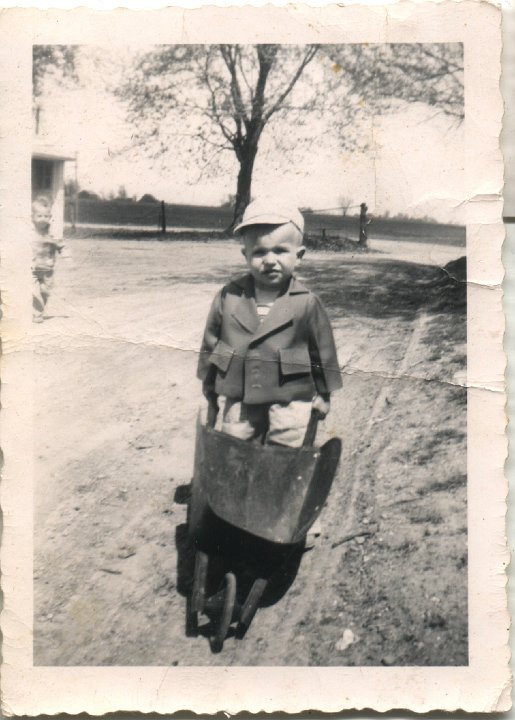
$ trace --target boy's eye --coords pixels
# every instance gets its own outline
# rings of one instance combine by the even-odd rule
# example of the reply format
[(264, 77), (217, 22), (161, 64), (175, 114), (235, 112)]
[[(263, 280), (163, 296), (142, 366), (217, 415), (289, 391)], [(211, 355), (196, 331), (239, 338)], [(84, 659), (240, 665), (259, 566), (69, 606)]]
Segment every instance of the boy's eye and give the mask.
[(289, 252), (289, 248), (279, 247), (273, 247), (275, 248), (268, 249), (260, 248), (253, 251), (252, 255), (255, 257), (262, 257), (270, 252), (277, 255), (284, 254)]

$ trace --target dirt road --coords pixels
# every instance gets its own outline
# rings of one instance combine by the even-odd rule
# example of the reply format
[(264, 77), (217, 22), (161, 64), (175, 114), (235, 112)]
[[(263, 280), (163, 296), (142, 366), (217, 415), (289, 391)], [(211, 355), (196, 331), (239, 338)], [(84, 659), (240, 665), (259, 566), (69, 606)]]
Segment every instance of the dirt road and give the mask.
[(333, 433), (343, 438), (343, 458), (323, 517), (323, 535), (315, 549), (304, 554), (294, 583), (278, 602), (260, 610), (244, 642), (229, 638), (222, 654), (211, 654), (206, 637), (184, 637), (185, 594), (191, 570), (191, 552), (186, 539), (186, 495), (192, 472), (195, 419), (202, 394), (195, 376), (196, 352), (213, 292), (241, 265), (238, 247), (229, 242), (205, 243), (71, 240), (74, 266), (62, 265), (46, 323), (34, 327), (37, 491), (35, 501), (35, 663), (46, 665), (438, 665), (467, 663), (466, 392), (460, 385), (466, 362), (465, 283), (455, 283), (437, 266), (462, 254), (460, 249), (445, 248), (397, 250), (356, 257), (326, 253), (311, 256), (302, 266), (301, 276), (322, 297), (332, 317), (344, 380), (320, 439)]

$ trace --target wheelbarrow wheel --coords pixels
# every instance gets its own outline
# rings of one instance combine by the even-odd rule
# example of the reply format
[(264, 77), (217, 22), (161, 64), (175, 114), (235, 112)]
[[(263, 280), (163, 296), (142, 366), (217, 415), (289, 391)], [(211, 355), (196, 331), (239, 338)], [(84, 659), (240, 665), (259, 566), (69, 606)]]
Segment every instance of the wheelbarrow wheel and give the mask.
[(224, 578), (224, 592), (220, 618), (216, 633), (212, 639), (211, 646), (213, 652), (217, 653), (221, 651), (229, 629), (233, 616), (236, 597), (236, 576), (231, 572), (227, 572)]
[(257, 578), (254, 582), (242, 608), (240, 620), (237, 631), (237, 635), (240, 639), (244, 637), (257, 611), (260, 602), (267, 585), (267, 580), (262, 578)]

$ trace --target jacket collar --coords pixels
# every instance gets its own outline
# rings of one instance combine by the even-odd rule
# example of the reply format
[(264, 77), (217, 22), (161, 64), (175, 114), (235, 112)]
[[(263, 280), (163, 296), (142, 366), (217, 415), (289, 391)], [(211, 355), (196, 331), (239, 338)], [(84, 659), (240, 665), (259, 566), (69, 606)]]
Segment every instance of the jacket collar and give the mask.
[[(244, 290), (247, 297), (255, 297), (254, 280), (250, 272), (243, 275), (235, 277), (232, 282), (239, 286)], [(283, 294), (288, 295), (309, 293), (309, 290), (294, 276), (292, 276), (287, 291)]]
[(256, 309), (253, 277), (249, 273), (234, 279), (235, 284), (243, 289), (246, 301), (239, 304), (233, 315), (238, 322), (249, 332), (254, 334), (253, 343), (289, 324), (293, 321), (294, 313), (291, 305), (286, 298), (291, 295), (304, 294), (310, 292), (296, 278), (292, 277), (287, 291), (275, 301), (269, 313), (260, 324)]

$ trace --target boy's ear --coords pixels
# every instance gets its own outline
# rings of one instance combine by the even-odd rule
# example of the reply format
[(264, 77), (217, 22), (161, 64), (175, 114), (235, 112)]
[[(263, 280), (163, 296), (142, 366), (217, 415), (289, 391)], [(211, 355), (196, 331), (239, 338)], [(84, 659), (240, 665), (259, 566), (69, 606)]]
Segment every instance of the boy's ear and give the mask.
[(297, 250), (296, 255), (297, 259), (301, 260), (300, 259), (304, 256), (306, 250), (305, 246), (300, 246)]
[(246, 259), (246, 249), (244, 245), (240, 248), (241, 253)]

